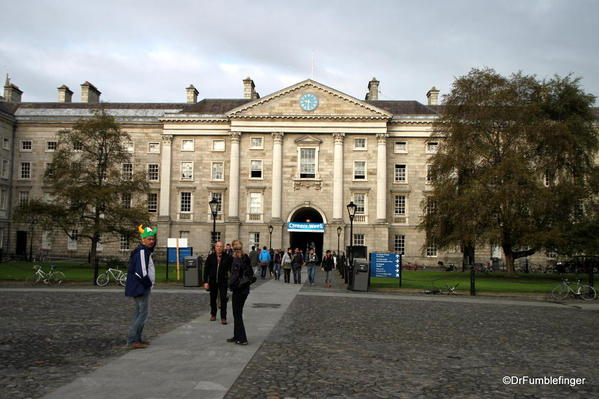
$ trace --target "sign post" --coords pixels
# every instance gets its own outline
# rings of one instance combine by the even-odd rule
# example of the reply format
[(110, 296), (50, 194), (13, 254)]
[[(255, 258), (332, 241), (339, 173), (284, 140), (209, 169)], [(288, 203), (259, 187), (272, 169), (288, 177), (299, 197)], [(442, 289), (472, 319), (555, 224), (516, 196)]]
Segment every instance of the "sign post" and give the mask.
[(402, 287), (401, 264), (401, 255), (394, 253), (371, 253), (370, 259), (371, 263), (370, 272), (372, 277), (395, 278), (399, 279), (399, 286)]
[[(176, 278), (178, 282), (180, 279), (180, 249), (184, 249), (188, 247), (188, 238), (168, 238), (167, 243), (167, 248), (171, 248), (175, 248), (176, 256)], [(168, 254), (167, 256), (167, 275), (168, 273)]]

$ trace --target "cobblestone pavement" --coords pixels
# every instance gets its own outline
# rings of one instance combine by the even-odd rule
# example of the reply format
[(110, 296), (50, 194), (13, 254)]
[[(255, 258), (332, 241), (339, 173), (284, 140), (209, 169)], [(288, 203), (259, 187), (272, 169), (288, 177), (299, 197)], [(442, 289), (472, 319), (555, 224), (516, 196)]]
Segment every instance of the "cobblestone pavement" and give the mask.
[[(105, 364), (110, 360), (125, 353), (126, 336), (133, 310), (131, 300), (121, 292), (78, 292), (65, 288), (57, 291), (0, 292), (0, 391), (0, 398), (14, 399), (37, 398)], [(198, 316), (209, 312), (209, 295), (181, 295), (155, 291), (152, 296), (151, 315), (144, 331), (144, 337), (150, 340)]]
[[(323, 291), (319, 286), (305, 287), (237, 380), (225, 398), (512, 398), (580, 398), (599, 397), (599, 344), (596, 333), (599, 325), (599, 312), (572, 308), (557, 308), (495, 304), (487, 304), (359, 298), (342, 296), (333, 297), (309, 296), (310, 292)], [(504, 385), (502, 379), (506, 376), (531, 377), (558, 376), (586, 378), (584, 385)], [(336, 277), (335, 286), (340, 285)]]

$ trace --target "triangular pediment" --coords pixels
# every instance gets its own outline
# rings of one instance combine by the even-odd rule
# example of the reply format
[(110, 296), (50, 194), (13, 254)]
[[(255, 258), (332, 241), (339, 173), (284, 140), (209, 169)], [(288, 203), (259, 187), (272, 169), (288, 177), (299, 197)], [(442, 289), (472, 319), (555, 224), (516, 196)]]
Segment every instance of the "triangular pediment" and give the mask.
[[(339, 118), (362, 119), (389, 119), (393, 115), (387, 111), (309, 79), (267, 96), (248, 103), (229, 111), (227, 115), (232, 118)], [(317, 106), (311, 110), (303, 109), (300, 105), (301, 96), (310, 95), (317, 99)]]
[(320, 145), (323, 141), (311, 135), (305, 135), (295, 140), (296, 145)]

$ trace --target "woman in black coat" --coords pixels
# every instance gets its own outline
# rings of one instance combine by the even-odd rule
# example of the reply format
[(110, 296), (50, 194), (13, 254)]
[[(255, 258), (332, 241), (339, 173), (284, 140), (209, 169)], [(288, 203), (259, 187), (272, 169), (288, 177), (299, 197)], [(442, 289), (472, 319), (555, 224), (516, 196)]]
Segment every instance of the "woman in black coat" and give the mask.
[(229, 281), (229, 287), (232, 292), (232, 306), (234, 321), (234, 336), (226, 341), (235, 343), (239, 345), (247, 345), (248, 342), (243, 321), (243, 308), (250, 291), (250, 285), (255, 279), (251, 265), (249, 256), (244, 253), (242, 249), (242, 243), (238, 240), (232, 241), (233, 255), (233, 259), (231, 271), (231, 277)]

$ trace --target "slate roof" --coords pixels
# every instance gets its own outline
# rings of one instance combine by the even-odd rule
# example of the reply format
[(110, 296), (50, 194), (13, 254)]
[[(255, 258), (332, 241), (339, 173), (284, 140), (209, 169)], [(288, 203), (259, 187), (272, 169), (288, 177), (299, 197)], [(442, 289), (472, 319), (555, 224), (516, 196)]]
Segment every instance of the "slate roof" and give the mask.
[(19, 108), (28, 109), (98, 109), (102, 107), (106, 109), (182, 109), (186, 104), (184, 103), (113, 103), (109, 102), (95, 103), (89, 103), (73, 102), (69, 103), (57, 102), (26, 102), (17, 104)]
[(222, 115), (231, 110), (249, 102), (254, 101), (254, 99), (204, 99), (195, 104), (187, 104), (179, 113), (190, 114), (215, 115)]
[(413, 101), (375, 100), (369, 100), (364, 101), (374, 106), (385, 110), (395, 115), (434, 115), (438, 113), (429, 107), (422, 104), (417, 101)]

